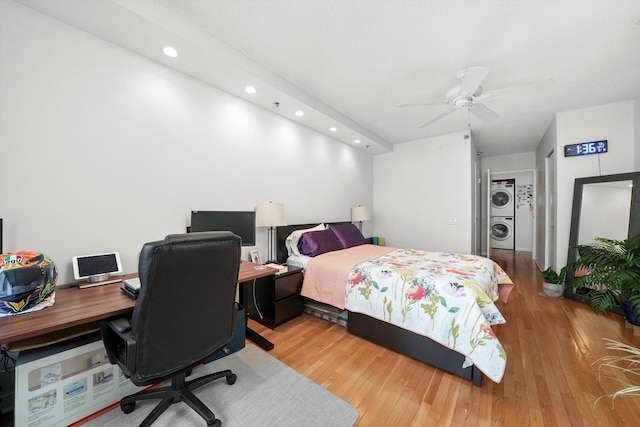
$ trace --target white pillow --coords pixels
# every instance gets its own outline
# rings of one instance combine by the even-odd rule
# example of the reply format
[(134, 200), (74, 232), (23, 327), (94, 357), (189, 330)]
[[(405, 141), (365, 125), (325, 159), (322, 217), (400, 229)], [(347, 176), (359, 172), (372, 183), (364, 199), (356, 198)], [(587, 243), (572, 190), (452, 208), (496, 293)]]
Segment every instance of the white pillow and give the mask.
[(285, 245), (288, 251), (288, 255), (290, 256), (294, 255), (299, 256), (303, 255), (299, 251), (298, 247), (298, 243), (302, 235), (307, 232), (314, 231), (322, 230), (326, 229), (325, 224), (321, 223), (314, 227), (306, 229), (296, 230), (291, 233), (285, 240)]

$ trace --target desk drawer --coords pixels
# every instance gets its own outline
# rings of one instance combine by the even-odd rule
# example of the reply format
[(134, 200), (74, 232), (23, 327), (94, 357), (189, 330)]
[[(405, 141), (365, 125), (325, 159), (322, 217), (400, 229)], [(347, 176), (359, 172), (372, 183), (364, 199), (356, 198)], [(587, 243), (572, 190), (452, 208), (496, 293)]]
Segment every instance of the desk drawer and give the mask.
[(275, 301), (278, 301), (282, 299), (299, 293), (301, 289), (303, 277), (301, 271), (296, 271), (289, 274), (277, 275), (275, 278)]

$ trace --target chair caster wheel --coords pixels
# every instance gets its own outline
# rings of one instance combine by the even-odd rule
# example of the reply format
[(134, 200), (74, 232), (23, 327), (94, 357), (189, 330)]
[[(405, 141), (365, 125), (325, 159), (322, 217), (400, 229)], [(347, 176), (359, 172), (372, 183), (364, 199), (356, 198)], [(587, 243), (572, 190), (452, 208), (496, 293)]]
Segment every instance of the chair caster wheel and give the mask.
[(236, 382), (237, 376), (236, 374), (231, 374), (226, 377), (226, 380), (229, 385), (233, 385)]
[(209, 423), (207, 424), (215, 427), (221, 427), (222, 425), (222, 423), (220, 419), (215, 419), (209, 424)]
[(121, 410), (126, 414), (132, 413), (135, 408), (135, 402), (131, 403), (123, 404), (121, 404)]

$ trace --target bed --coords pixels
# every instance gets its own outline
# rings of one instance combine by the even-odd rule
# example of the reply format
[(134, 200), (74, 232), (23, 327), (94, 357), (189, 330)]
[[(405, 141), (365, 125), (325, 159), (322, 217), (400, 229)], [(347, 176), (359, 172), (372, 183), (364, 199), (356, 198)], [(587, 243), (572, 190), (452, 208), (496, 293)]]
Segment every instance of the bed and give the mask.
[[(513, 284), (501, 268), (492, 261), (485, 258), (468, 255), (426, 252), (363, 244), (359, 244), (352, 247), (324, 252), (303, 258), (305, 271), (302, 295), (306, 298), (346, 312), (346, 325), (350, 333), (453, 374), (472, 381), (475, 385), (480, 386), (483, 374), (495, 382), (501, 381), (506, 363), (506, 353), (490, 326), (506, 322), (493, 302), (499, 299), (506, 301)], [(276, 232), (277, 262), (299, 261), (297, 256), (290, 257), (292, 243), (286, 240), (295, 231), (301, 242), (312, 235), (300, 234), (300, 230), (323, 229), (316, 223), (278, 227)], [(324, 225), (341, 226), (351, 223), (339, 222)]]

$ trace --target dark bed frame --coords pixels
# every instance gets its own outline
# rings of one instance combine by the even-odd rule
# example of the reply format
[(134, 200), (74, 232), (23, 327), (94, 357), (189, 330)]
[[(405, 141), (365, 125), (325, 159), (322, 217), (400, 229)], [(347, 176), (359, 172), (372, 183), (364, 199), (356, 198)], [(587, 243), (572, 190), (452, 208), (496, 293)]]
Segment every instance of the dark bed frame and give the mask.
[[(466, 357), (426, 337), (414, 333), (386, 322), (358, 313), (348, 312), (347, 328), (350, 333), (357, 336), (450, 373), (472, 381), (474, 385), (480, 386), (482, 381), (482, 373), (475, 365), (465, 368), (461, 368)], [(276, 229), (276, 255), (278, 263), (285, 264), (288, 256), (285, 240), (292, 231), (315, 227), (318, 223), (304, 224), (283, 226)], [(340, 224), (345, 222), (324, 223), (327, 224)]]

